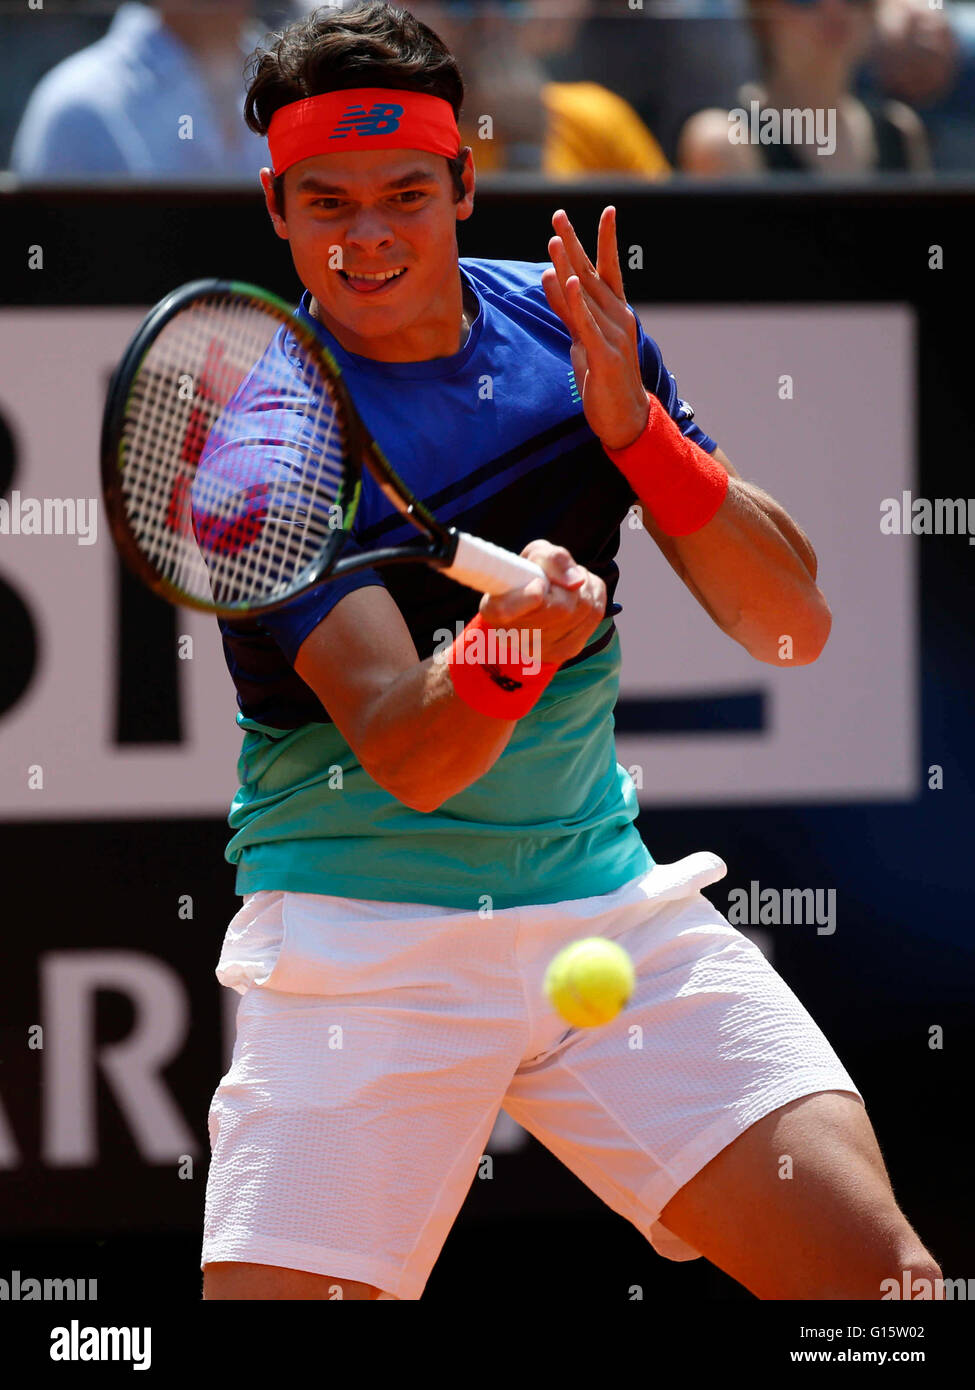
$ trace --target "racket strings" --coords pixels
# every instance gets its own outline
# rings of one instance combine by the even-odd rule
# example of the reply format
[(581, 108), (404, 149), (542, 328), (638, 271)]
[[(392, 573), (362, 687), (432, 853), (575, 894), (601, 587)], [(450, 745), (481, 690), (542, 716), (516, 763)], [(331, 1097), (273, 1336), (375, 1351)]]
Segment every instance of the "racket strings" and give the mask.
[(122, 495), (127, 521), (140, 550), (159, 575), (182, 595), (221, 607), (243, 610), (287, 593), (345, 523), (347, 424), (338, 399), (293, 325), (269, 306), (242, 297), (213, 294), (194, 301), (171, 319), (152, 343), (137, 372), (126, 404), (122, 435)]

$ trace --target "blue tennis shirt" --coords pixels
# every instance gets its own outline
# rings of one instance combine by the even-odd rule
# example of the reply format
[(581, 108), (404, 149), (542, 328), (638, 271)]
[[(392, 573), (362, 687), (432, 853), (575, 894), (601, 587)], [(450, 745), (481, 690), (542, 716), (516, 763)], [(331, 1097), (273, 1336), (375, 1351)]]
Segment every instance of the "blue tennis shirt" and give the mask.
[[(428, 814), (412, 810), (375, 783), (292, 664), (304, 640), (345, 595), (363, 586), (384, 585), (404, 616), (422, 661), (476, 614), (480, 596), (422, 565), (366, 570), (337, 579), (260, 619), (220, 620), (226, 660), (237, 690), (242, 743), (226, 858), (237, 866), (236, 889), (241, 896), (264, 888), (432, 904), (471, 910), (563, 901), (609, 893), (654, 864), (634, 825), (638, 804), (632, 781), (615, 759), (613, 712), (618, 693), (620, 650), (615, 625), (619, 528), (637, 498), (586, 422), (569, 360), (570, 334), (548, 304), (540, 279), (549, 263), (460, 258), (459, 271), (480, 307), (462, 350), (447, 357), (408, 363), (382, 363), (347, 352), (310, 312), (307, 292), (298, 310), (338, 361), (363, 421), (406, 484), (441, 520), (518, 553), (536, 537), (564, 546), (607, 585), (607, 612), (586, 649), (561, 667), (533, 710), (518, 722), (507, 747), (487, 774)], [(416, 540), (417, 535), (366, 474), (348, 548), (367, 550)], [(656, 346), (637, 323), (643, 379), (689, 438), (711, 453), (717, 444), (697, 426)]]

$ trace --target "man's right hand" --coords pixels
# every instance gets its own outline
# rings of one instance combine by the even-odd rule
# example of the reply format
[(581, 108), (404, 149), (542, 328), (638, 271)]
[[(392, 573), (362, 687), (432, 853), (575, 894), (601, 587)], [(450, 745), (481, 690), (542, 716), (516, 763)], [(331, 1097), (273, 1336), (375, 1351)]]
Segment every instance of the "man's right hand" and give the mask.
[(605, 615), (607, 590), (604, 581), (576, 563), (568, 550), (540, 539), (529, 543), (520, 553), (543, 568), (548, 582), (534, 578), (522, 587), (499, 596), (484, 595), (479, 609), (485, 621), (495, 628), (530, 628), (538, 631), (542, 662), (560, 664), (581, 653)]
[[(394, 797), (417, 811), (430, 812), (477, 780), (492, 767), (509, 742), (516, 723), (476, 712), (457, 697), (443, 652), (421, 661), (403, 616), (385, 586), (367, 586), (345, 595), (303, 642), (294, 664), (298, 674), (317, 695), (367, 773)], [(547, 575), (503, 596), (483, 599), (480, 609), (491, 626), (532, 630), (531, 659), (561, 663), (580, 653), (602, 618), (607, 600), (604, 582), (581, 567), (573, 574), (573, 559), (566, 550), (539, 539), (526, 546), (522, 554), (537, 563)]]

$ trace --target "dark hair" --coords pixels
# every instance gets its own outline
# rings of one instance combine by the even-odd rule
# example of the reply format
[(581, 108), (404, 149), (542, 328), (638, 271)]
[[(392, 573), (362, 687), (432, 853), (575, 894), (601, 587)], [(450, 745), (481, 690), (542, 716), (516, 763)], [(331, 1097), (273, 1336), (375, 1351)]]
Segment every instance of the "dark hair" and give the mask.
[[(250, 77), (243, 117), (251, 131), (266, 136), (273, 114), (285, 104), (328, 92), (370, 86), (428, 93), (448, 100), (458, 120), (465, 90), (458, 63), (439, 37), (408, 11), (393, 8), (383, 0), (365, 0), (349, 9), (325, 5), (270, 37), (268, 46), (257, 48), (249, 61)], [(467, 148), (447, 160), (457, 203), (465, 196), (462, 174), (466, 164)], [(283, 212), (284, 175), (274, 178), (274, 193)]]

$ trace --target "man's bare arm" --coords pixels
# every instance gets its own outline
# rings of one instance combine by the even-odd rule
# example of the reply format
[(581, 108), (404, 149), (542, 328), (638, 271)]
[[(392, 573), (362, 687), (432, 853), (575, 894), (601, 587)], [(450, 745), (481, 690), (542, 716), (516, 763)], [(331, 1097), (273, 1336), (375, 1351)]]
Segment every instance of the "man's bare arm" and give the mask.
[(507, 745), (515, 724), (482, 715), (456, 698), (445, 659), (435, 655), (421, 662), (401, 612), (386, 589), (374, 585), (348, 593), (316, 627), (301, 646), (295, 661), (296, 672), (314, 690), (367, 773), (400, 801), (418, 811), (429, 811), (487, 771)]
[[(303, 642), (295, 661), (296, 672), (317, 695), (368, 774), (396, 798), (417, 811), (430, 812), (486, 773), (508, 745), (515, 723), (477, 712), (455, 693), (444, 652), (421, 661), (398, 606), (385, 588), (369, 586), (346, 595)], [(481, 613), (492, 626), (523, 625), (538, 630), (541, 661), (562, 662), (581, 651), (604, 614), (606, 589), (601, 580), (573, 564), (567, 551), (537, 540), (522, 552), (545, 569), (549, 582), (535, 580), (511, 594), (481, 601)]]
[[(819, 655), (830, 632), (831, 616), (827, 601), (815, 583), (818, 562), (807, 537), (779, 503), (755, 485), (744, 481), (719, 448), (712, 455), (730, 474), (729, 492), (717, 514), (701, 530), (684, 537), (667, 537), (654, 523), (648, 508), (643, 508), (644, 526), (680, 578), (717, 625), (759, 660), (780, 666), (809, 664)], [(791, 657), (783, 657), (782, 637), (791, 637)]]
[[(720, 627), (759, 660), (773, 664), (805, 664), (817, 659), (832, 625), (829, 608), (810, 571), (811, 549), (785, 514), (765, 493), (742, 481), (719, 450), (715, 456), (729, 473), (729, 487), (720, 507), (708, 523), (694, 533), (669, 541), (651, 521), (653, 509), (643, 498), (646, 527), (693, 594)], [(563, 208), (552, 214), (556, 234), (548, 243), (553, 265), (541, 274), (548, 303), (572, 335), (569, 354), (587, 422), (608, 452), (627, 450), (647, 429), (651, 401), (643, 377), (637, 320), (624, 295), (614, 208), (608, 205), (599, 219), (596, 266), (589, 258)]]

